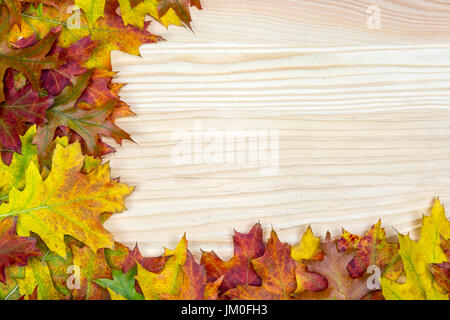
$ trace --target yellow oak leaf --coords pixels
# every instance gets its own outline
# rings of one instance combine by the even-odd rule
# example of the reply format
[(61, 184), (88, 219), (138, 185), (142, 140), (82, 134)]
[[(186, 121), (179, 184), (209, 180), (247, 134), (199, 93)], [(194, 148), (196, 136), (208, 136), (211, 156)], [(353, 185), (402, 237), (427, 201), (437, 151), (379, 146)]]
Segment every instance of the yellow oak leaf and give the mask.
[(182, 285), (183, 278), (182, 271), (182, 266), (185, 264), (187, 256), (187, 241), (184, 235), (178, 244), (175, 250), (165, 249), (165, 256), (170, 256), (167, 260), (162, 271), (159, 273), (154, 273), (147, 270), (138, 263), (138, 275), (135, 277), (139, 284), (146, 300), (160, 300), (162, 295), (177, 295)]
[(81, 172), (84, 162), (80, 144), (77, 142), (66, 147), (58, 143), (53, 154), (51, 170), (47, 178), (43, 180), (35, 163), (30, 163), (25, 174), (26, 186), (22, 192), (12, 187), (8, 203), (3, 203), (0, 207), (0, 220), (8, 216), (18, 216), (17, 233), (21, 236), (29, 236), (31, 232), (37, 233), (51, 250), (57, 253), (61, 256), (65, 256), (65, 250), (64, 235), (69, 235), (84, 243), (95, 251), (101, 248), (112, 248), (114, 243), (112, 236), (102, 225), (100, 215), (105, 212), (117, 213), (125, 210), (124, 198), (132, 192), (133, 188), (111, 179), (109, 164), (102, 164), (86, 175)]
[(303, 260), (309, 260), (321, 253), (320, 242), (320, 237), (315, 237), (309, 225), (305, 233), (304, 233), (300, 242), (297, 246), (293, 246), (291, 250), (291, 255), (293, 259), (299, 262)]
[(37, 287), (37, 298), (40, 300), (59, 300), (63, 298), (63, 297), (55, 288), (53, 284), (47, 264), (43, 262), (36, 258), (32, 258), (29, 262), (25, 269), (25, 275), (24, 279), (17, 279), (19, 287), (20, 294), (25, 296), (25, 299), (32, 295)]

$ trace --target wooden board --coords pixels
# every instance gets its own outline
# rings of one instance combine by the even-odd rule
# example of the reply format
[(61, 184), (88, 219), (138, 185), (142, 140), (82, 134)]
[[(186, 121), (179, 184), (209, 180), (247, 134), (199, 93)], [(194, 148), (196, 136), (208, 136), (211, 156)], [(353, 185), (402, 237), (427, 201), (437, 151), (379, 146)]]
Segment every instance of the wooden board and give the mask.
[[(164, 35), (169, 42), (142, 47), (142, 58), (117, 53), (113, 54), (113, 69), (119, 71), (116, 81), (129, 83), (122, 91), (122, 98), (132, 106), (138, 117), (120, 120), (119, 124), (131, 134), (136, 143), (126, 143), (110, 158), (113, 175), (138, 187), (127, 202), (128, 210), (111, 218), (105, 226), (113, 232), (117, 240), (132, 245), (137, 241), (144, 254), (160, 255), (163, 246), (173, 247), (185, 231), (193, 251), (213, 249), (224, 257), (232, 253), (231, 238), (234, 229), (244, 232), (259, 220), (265, 229), (275, 228), (282, 240), (293, 243), (299, 240), (300, 234), (310, 223), (314, 231), (322, 235), (329, 229), (337, 237), (343, 225), (351, 232), (362, 232), (381, 217), (389, 233), (414, 231), (419, 224), (419, 219), (438, 195), (445, 204), (450, 204), (450, 49), (450, 4), (430, 1), (384, 1), (380, 5), (382, 18), (381, 30), (369, 30), (366, 25), (368, 1), (256, 1), (226, 0), (204, 0), (204, 12), (193, 11), (195, 34), (182, 29), (151, 26), (153, 31)], [(179, 164), (176, 152), (189, 135), (201, 132), (205, 139), (214, 134), (255, 135), (251, 143), (237, 144), (236, 149), (227, 149), (225, 141), (215, 140), (225, 151), (212, 154), (209, 139), (200, 147), (196, 139), (191, 140), (190, 163)], [(234, 150), (243, 157), (238, 164), (225, 158)], [(272, 162), (264, 162), (257, 156), (272, 155)], [(271, 134), (272, 140), (260, 138), (264, 132)], [(211, 163), (220, 153), (223, 163)]]

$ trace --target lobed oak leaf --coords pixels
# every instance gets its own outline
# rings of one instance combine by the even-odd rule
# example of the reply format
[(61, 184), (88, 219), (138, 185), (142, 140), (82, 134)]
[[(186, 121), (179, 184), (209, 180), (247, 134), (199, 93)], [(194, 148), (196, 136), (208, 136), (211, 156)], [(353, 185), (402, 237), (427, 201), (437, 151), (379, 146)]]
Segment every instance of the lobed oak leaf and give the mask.
[(46, 89), (49, 95), (54, 96), (59, 95), (64, 88), (70, 85), (75, 77), (84, 73), (88, 70), (82, 66), (88, 61), (97, 45), (96, 42), (92, 41), (89, 36), (88, 36), (79, 40), (67, 48), (65, 49), (55, 46), (53, 52), (57, 52), (60, 60), (64, 60), (66, 63), (55, 69), (44, 70), (42, 73), (41, 80), (42, 87)]
[(26, 299), (32, 298), (33, 294), (37, 292), (37, 299), (42, 300), (60, 300), (64, 298), (55, 288), (52, 281), (49, 270), (46, 263), (39, 260), (33, 257), (25, 268), (25, 277), (22, 279), (17, 279), (19, 287), (20, 294), (25, 296)]
[(136, 278), (146, 300), (155, 300), (162, 299), (164, 295), (177, 295), (182, 285), (183, 277), (181, 272), (187, 258), (187, 241), (185, 236), (183, 236), (175, 250), (166, 249), (165, 255), (169, 257), (166, 262), (163, 269), (160, 273), (156, 273), (146, 270), (143, 266), (138, 263), (138, 273)]
[[(42, 69), (49, 69), (57, 67), (59, 63), (57, 58), (55, 55), (47, 56), (51, 48), (59, 36), (59, 30), (49, 31), (44, 38), (32, 46), (21, 49), (17, 49), (9, 47), (7, 39), (0, 40), (0, 79), (3, 79), (7, 69), (12, 68), (24, 74), (30, 82), (34, 91), (39, 91), (39, 83)], [(5, 101), (5, 93), (3, 85), (3, 81), (0, 81), (0, 102)], [(14, 92), (9, 94), (9, 96), (14, 96)], [(17, 152), (21, 150), (13, 149)], [(12, 89), (10, 86), (7, 91)]]
[(230, 299), (255, 300), (290, 300), (297, 287), (296, 276), (296, 261), (291, 258), (291, 247), (287, 244), (281, 243), (275, 231), (272, 230), (264, 255), (258, 258), (252, 260), (252, 264), (255, 271), (262, 279), (262, 286), (240, 285), (226, 292), (225, 296)]
[(70, 235), (89, 246), (93, 250), (113, 246), (112, 235), (104, 229), (99, 218), (103, 212), (120, 212), (125, 209), (124, 199), (134, 189), (110, 179), (110, 170), (108, 164), (101, 165), (87, 175), (81, 172), (84, 161), (80, 145), (76, 143), (64, 147), (58, 143), (53, 154), (51, 170), (47, 178), (43, 180), (35, 164), (31, 162), (26, 171), (26, 188), (22, 191), (13, 188), (9, 195), (9, 202), (0, 205), (0, 220), (10, 216), (18, 216), (17, 233), (21, 236), (29, 236), (31, 232), (37, 233), (51, 250), (62, 256), (65, 255), (64, 235)]
[(308, 292), (301, 292), (298, 297), (301, 299), (317, 299), (358, 300), (364, 297), (369, 291), (366, 284), (366, 279), (362, 278), (358, 279), (354, 279), (350, 277), (346, 269), (349, 261), (354, 258), (350, 252), (339, 252), (336, 247), (336, 242), (331, 239), (331, 234), (327, 233), (323, 248), (324, 256), (323, 260), (319, 261), (311, 261), (306, 263), (309, 271), (312, 272), (317, 273), (325, 277), (328, 282), (328, 288), (318, 293)]
[[(73, 24), (67, 23), (72, 20), (73, 10), (70, 10), (74, 3), (70, 0), (62, 0), (56, 7), (50, 6), (44, 6), (39, 10), (27, 9), (23, 18), (25, 22), (21, 30), (13, 28), (10, 33), (10, 41), (16, 40), (20, 37), (27, 37), (36, 32), (39, 39), (48, 34), (54, 27), (61, 27), (61, 34), (58, 40), (58, 46), (66, 48), (79, 40), (89, 36), (97, 45), (90, 59), (84, 63), (84, 67), (89, 69), (96, 68), (111, 70), (111, 61), (110, 52), (113, 50), (120, 50), (130, 54), (139, 55), (139, 48), (142, 44), (149, 43), (153, 43), (162, 39), (152, 34), (146, 30), (142, 30), (131, 25), (124, 26), (122, 18), (116, 12), (119, 5), (117, 0), (108, 0), (105, 5), (104, 16), (98, 19), (92, 27), (89, 27), (88, 21), (84, 14), (80, 14), (79, 25), (73, 28)], [(148, 26), (148, 22), (143, 25)]]
[(387, 242), (386, 235), (384, 228), (381, 227), (381, 219), (362, 237), (351, 234), (345, 230), (343, 230), (341, 238), (338, 240), (337, 245), (338, 251), (343, 252), (352, 249), (356, 249), (356, 256), (351, 260), (347, 266), (347, 270), (352, 278), (357, 278), (361, 277), (366, 273), (367, 269), (370, 265), (374, 265), (380, 268), (384, 276), (392, 280), (396, 280), (403, 271), (403, 265), (400, 257), (398, 253), (398, 244)]
[(124, 138), (131, 140), (129, 135), (114, 124), (109, 117), (113, 113), (117, 100), (111, 100), (106, 104), (100, 108), (88, 110), (83, 110), (77, 107), (76, 103), (88, 85), (92, 71), (89, 71), (78, 77), (73, 81), (73, 85), (65, 88), (59, 96), (55, 97), (54, 103), (51, 108), (47, 110), (47, 123), (39, 127), (34, 141), (37, 145), (39, 154), (41, 158), (45, 158), (51, 151), (51, 143), (57, 129), (62, 126), (69, 128), (78, 134), (88, 154), (99, 157), (105, 154), (104, 144), (101, 141), (101, 137), (112, 137), (120, 144)]
[(252, 285), (256, 286), (261, 285), (261, 280), (255, 272), (250, 261), (262, 256), (265, 250), (265, 245), (263, 241), (261, 225), (258, 223), (252, 228), (248, 234), (239, 233), (235, 231), (233, 238), (234, 248), (234, 255), (229, 261), (225, 262), (220, 259), (214, 252), (202, 252), (201, 263), (205, 268), (207, 275), (207, 280), (211, 282), (223, 277), (222, 283), (220, 287), (220, 292), (225, 292), (239, 285)]
[(5, 90), (5, 101), (0, 104), (0, 142), (3, 147), (6, 148), (9, 155), (8, 160), (12, 157), (11, 151), (21, 154), (22, 144), (20, 137), (21, 128), (30, 123), (39, 125), (44, 123), (46, 115), (46, 110), (53, 104), (53, 99), (48, 97), (41, 97), (38, 92), (34, 90), (30, 84), (26, 85), (18, 90), (15, 87), (14, 74), (13, 70), (9, 70), (4, 78)]
[(110, 294), (112, 300), (144, 300), (144, 296), (136, 291), (135, 287), (136, 283), (135, 277), (137, 273), (137, 266), (136, 266), (125, 273), (120, 270), (114, 269), (113, 268), (112, 273), (113, 279), (98, 279), (94, 281), (102, 287), (108, 290)]
[(11, 265), (24, 266), (27, 264), (29, 258), (39, 256), (40, 252), (38, 248), (36, 248), (36, 240), (29, 237), (23, 237), (17, 236), (16, 231), (17, 220), (13, 218), (7, 218), (0, 221), (0, 282), (6, 282), (5, 268)]
[(111, 271), (105, 260), (104, 249), (100, 249), (96, 252), (92, 251), (89, 247), (85, 246), (80, 247), (80, 244), (72, 241), (71, 248), (73, 255), (73, 265), (80, 267), (80, 287), (72, 289), (72, 298), (75, 300), (104, 300), (109, 298), (109, 292), (98, 284), (95, 280), (103, 278), (111, 278)]

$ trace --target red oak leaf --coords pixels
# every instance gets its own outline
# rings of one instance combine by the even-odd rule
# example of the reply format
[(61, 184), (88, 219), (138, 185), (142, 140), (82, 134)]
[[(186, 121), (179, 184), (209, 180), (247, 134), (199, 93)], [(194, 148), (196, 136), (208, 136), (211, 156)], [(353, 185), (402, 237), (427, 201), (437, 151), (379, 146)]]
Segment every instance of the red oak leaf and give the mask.
[(255, 272), (251, 264), (251, 260), (259, 257), (263, 255), (265, 250), (265, 245), (263, 241), (261, 225), (257, 224), (246, 234), (236, 232), (233, 237), (234, 247), (234, 256), (227, 262), (222, 261), (214, 252), (203, 252), (201, 259), (201, 263), (206, 269), (208, 281), (214, 281), (223, 276), (223, 280), (220, 289), (222, 293), (239, 285), (261, 285), (261, 280)]
[(10, 265), (14, 265), (23, 266), (27, 265), (29, 257), (40, 256), (40, 252), (36, 245), (36, 239), (29, 237), (21, 237), (17, 236), (16, 231), (17, 220), (12, 218), (4, 218), (0, 223), (0, 281), (4, 283), (6, 279), (5, 272), (5, 268)]
[(51, 96), (55, 96), (61, 93), (61, 92), (66, 86), (70, 85), (75, 76), (79, 76), (88, 70), (82, 66), (90, 57), (97, 44), (88, 36), (76, 42), (69, 47), (65, 49), (55, 46), (51, 53), (57, 53), (60, 59), (65, 61), (65, 64), (55, 69), (44, 70), (42, 73), (41, 80), (42, 87), (44, 87)]
[[(0, 104), (0, 142), (4, 148), (19, 153), (21, 152), (21, 142), (18, 134), (22, 134), (27, 123), (40, 125), (45, 122), (46, 110), (53, 104), (53, 99), (49, 97), (41, 97), (38, 92), (34, 90), (30, 83), (17, 90), (15, 86), (14, 74), (14, 70), (9, 70), (6, 75), (3, 82), (5, 89), (5, 101)], [(2, 152), (2, 157), (5, 153), (9, 156), (6, 160), (10, 159), (11, 153)]]

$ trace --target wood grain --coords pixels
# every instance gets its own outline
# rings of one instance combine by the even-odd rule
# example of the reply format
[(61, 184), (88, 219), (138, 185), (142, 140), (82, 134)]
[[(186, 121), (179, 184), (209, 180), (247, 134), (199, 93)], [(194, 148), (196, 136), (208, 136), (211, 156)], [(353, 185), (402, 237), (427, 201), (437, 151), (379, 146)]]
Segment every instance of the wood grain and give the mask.
[[(127, 202), (128, 211), (110, 219), (105, 226), (113, 232), (117, 240), (132, 245), (137, 241), (144, 254), (160, 255), (163, 246), (173, 247), (185, 231), (193, 251), (213, 249), (225, 257), (230, 255), (232, 228), (244, 232), (259, 220), (267, 232), (273, 226), (284, 241), (295, 243), (309, 223), (319, 235), (330, 229), (337, 236), (342, 225), (352, 232), (362, 232), (381, 217), (388, 233), (415, 231), (420, 219), (438, 194), (444, 203), (450, 203), (450, 94), (450, 49), (448, 15), (448, 4), (432, 1), (386, 1), (382, 4), (393, 10), (380, 33), (380, 43), (369, 37), (363, 26), (353, 33), (342, 33), (331, 42), (313, 36), (312, 29), (328, 38), (334, 38), (326, 27), (333, 25), (357, 30), (351, 22), (365, 5), (365, 1), (276, 1), (259, 1), (259, 6), (249, 6), (250, 1), (228, 1), (206, 0), (204, 13), (193, 12), (195, 35), (171, 28), (165, 36), (171, 41), (141, 48), (142, 58), (117, 53), (113, 54), (113, 68), (118, 71), (117, 81), (127, 83), (121, 97), (132, 106), (138, 117), (120, 120), (119, 124), (131, 134), (136, 143), (127, 143), (109, 158), (114, 176), (138, 187)], [(173, 139), (173, 133), (182, 130), (192, 131), (200, 122), (204, 131), (279, 130), (279, 171), (272, 175), (261, 175), (262, 163), (220, 164), (194, 163), (182, 165), (174, 164), (172, 153), (179, 141)], [(321, 6), (330, 8), (320, 20), (312, 13)], [(341, 20), (336, 20), (342, 10), (353, 12)], [(426, 23), (435, 23), (438, 27), (425, 28)], [(293, 14), (279, 23), (287, 11)], [(391, 42), (395, 37), (401, 44)]]

